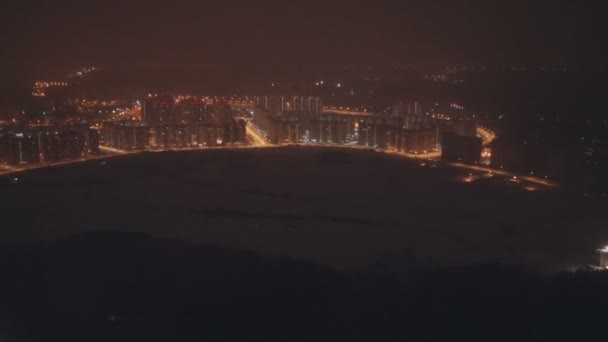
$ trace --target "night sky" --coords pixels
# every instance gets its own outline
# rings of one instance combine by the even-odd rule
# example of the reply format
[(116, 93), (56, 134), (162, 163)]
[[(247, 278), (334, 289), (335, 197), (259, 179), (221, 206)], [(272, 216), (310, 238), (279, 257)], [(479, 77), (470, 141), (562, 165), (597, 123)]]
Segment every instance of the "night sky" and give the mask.
[(295, 68), (304, 72), (333, 68), (352, 63), (360, 65), (423, 64), (439, 65), (452, 64), (514, 64), (601, 63), (605, 56), (602, 10), (588, 2), (529, 1), (284, 1), (175, 1), (158, 3), (153, 1), (59, 1), (7, 1), (0, 5), (0, 40), (2, 44), (0, 63), (4, 79), (31, 77), (54, 70), (92, 64), (103, 65), (119, 64), (152, 66), (209, 67), (221, 70)]

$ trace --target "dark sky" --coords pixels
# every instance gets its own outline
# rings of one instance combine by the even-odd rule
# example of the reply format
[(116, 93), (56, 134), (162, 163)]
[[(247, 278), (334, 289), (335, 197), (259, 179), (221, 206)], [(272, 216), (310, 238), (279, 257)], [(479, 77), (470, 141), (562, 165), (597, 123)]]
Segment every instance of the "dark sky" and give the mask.
[(5, 79), (36, 75), (51, 70), (89, 64), (112, 65), (208, 66), (222, 70), (292, 68), (300, 68), (304, 72), (352, 63), (368, 65), (406, 64), (507, 63), (586, 63), (606, 60), (604, 25), (599, 7), (582, 1), (438, 1), (288, 1), (167, 1), (160, 3), (152, 1), (84, 1), (56, 0), (52, 1), (4, 1), (0, 7), (1, 69)]

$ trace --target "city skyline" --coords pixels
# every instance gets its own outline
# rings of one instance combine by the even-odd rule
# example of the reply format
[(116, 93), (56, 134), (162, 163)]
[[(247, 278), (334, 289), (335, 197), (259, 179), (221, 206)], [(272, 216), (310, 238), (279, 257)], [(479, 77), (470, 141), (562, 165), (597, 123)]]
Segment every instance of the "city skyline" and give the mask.
[(379, 341), (597, 341), (605, 334), (608, 276), (608, 122), (606, 99), (608, 73), (607, 22), (601, 2), (548, 0), (390, 0), (264, 1), (233, 0), (119, 1), (34, 0), (2, 3), (0, 10), (0, 341)]

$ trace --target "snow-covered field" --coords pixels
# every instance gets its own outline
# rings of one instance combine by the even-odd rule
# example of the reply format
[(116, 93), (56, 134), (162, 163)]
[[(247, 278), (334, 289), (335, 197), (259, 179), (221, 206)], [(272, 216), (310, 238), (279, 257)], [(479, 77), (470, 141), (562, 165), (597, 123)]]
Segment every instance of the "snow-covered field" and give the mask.
[(370, 151), (304, 147), (285, 147), (265, 149), (146, 153), (108, 159), (105, 164), (95, 161), (19, 173), (19, 182), (11, 184), (9, 177), (0, 178), (1, 210), (0, 239), (7, 241), (51, 241), (82, 232), (96, 230), (116, 230), (146, 232), (155, 235), (225, 246), (249, 249), (262, 253), (316, 261), (342, 268), (363, 267), (390, 254), (389, 260), (405, 260), (434, 265), (451, 265), (495, 262), (523, 264), (534, 269), (553, 270), (564, 266), (595, 261), (593, 250), (608, 241), (608, 227), (599, 204), (587, 203), (584, 197), (574, 199), (558, 190), (526, 191), (521, 184), (496, 177), (479, 179), (468, 183), (461, 180), (469, 174), (457, 169), (409, 160)]

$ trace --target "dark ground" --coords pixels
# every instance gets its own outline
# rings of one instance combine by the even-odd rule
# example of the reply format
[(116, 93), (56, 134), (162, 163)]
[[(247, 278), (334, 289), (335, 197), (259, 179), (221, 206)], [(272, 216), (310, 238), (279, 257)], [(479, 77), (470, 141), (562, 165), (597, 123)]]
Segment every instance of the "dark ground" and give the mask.
[(608, 242), (607, 224), (603, 209), (608, 203), (604, 200), (592, 199), (558, 190), (524, 191), (523, 186), (500, 178), (482, 178), (472, 183), (461, 183), (462, 177), (470, 172), (446, 167), (421, 167), (417, 162), (374, 152), (351, 150), (288, 147), (254, 150), (211, 150), (200, 152), (147, 153), (109, 159), (104, 166), (96, 161), (17, 174), (20, 182), (11, 185), (8, 177), (0, 178), (2, 221), (0, 241), (53, 241), (84, 232), (103, 230), (136, 232), (232, 248), (252, 250), (265, 255), (286, 256), (315, 262), (343, 269), (363, 268), (385, 255), (415, 255), (418, 260), (434, 266), (450, 266), (484, 263), (520, 264), (532, 270), (547, 272), (596, 261), (594, 250)]
[(438, 341), (455, 340), (478, 341), (600, 341), (605, 332), (608, 272), (583, 272), (542, 277), (515, 267), (484, 265), (435, 269), (421, 268), (412, 263), (396, 270), (380, 262), (364, 272), (338, 272), (319, 265), (282, 258), (264, 257), (254, 253), (157, 238), (135, 233), (97, 232), (71, 238), (49, 245), (20, 244), (0, 249), (0, 270), (3, 276), (0, 286), (0, 339), (8, 341), (184, 341)]
[(491, 341), (600, 340), (605, 331), (608, 278), (606, 272), (548, 273), (569, 265), (596, 261), (592, 250), (602, 245), (601, 203), (582, 200), (560, 190), (524, 191), (522, 185), (495, 178), (466, 184), (459, 181), (461, 171), (441, 166), (434, 168), (374, 152), (289, 147), (280, 149), (242, 150), (142, 154), (110, 159), (103, 166), (97, 161), (19, 174), (17, 185), (2, 178), (2, 241), (0, 252), (0, 340), (17, 341), (201, 340), (216, 341), (405, 341)]

